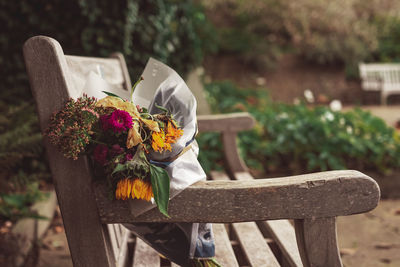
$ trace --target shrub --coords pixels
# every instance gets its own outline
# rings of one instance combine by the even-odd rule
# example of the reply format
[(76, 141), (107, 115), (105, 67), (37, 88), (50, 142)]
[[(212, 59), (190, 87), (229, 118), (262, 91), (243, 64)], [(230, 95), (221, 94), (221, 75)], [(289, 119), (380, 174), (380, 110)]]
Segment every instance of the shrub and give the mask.
[[(400, 138), (393, 128), (387, 126), (384, 121), (359, 108), (348, 112), (333, 112), (326, 106), (309, 107), (303, 103), (295, 105), (272, 103), (261, 90), (240, 90), (229, 82), (210, 83), (206, 87), (214, 112), (234, 112), (247, 110), (255, 117), (257, 124), (254, 130), (239, 134), (240, 142), (240, 148), (248, 165), (254, 168), (262, 168), (266, 172), (281, 172), (285, 170), (289, 174), (340, 169), (374, 170), (384, 173), (400, 166)], [(200, 137), (200, 144), (204, 143), (203, 137)], [(210, 161), (204, 165), (211, 165)]]
[[(330, 1), (318, 0), (259, 0), (249, 1), (227, 0), (217, 0), (211, 1), (203, 0), (209, 10), (217, 14), (210, 17), (216, 17), (215, 22), (223, 31), (220, 33), (222, 37), (221, 48), (226, 51), (233, 50), (241, 56), (256, 60), (267, 56), (268, 62), (272, 63), (281, 52), (290, 51), (310, 62), (320, 64), (344, 64), (348, 76), (357, 77), (358, 62), (375, 60), (396, 61), (400, 56), (396, 43), (398, 43), (398, 26), (400, 6), (400, 2), (395, 0), (334, 0)], [(220, 9), (227, 10), (228, 15), (222, 13), (227, 19), (228, 23), (219, 19)]]
[(387, 62), (400, 62), (400, 49), (399, 45), (400, 39), (400, 18), (391, 16), (389, 17), (385, 17), (377, 18), (376, 23), (380, 30), (378, 36), (378, 49), (375, 53), (374, 60), (378, 61)]
[(125, 55), (130, 73), (135, 79), (140, 74), (147, 60), (151, 56), (159, 59), (175, 68), (178, 72), (183, 74), (201, 61), (204, 50), (213, 48), (212, 27), (207, 21), (200, 5), (196, 4), (192, 1), (131, 0), (115, 1), (96, 1), (84, 0), (60, 1), (31, 0), (15, 1), (0, 0), (0, 22), (2, 29), (0, 36), (0, 47), (2, 47), (0, 57), (0, 75), (3, 87), (8, 89), (11, 95), (10, 99), (15, 101), (15, 98), (30, 98), (24, 64), (22, 57), (22, 45), (30, 37), (36, 35), (49, 35), (62, 43), (65, 53), (92, 56), (100, 56), (107, 57), (111, 52), (120, 51)]

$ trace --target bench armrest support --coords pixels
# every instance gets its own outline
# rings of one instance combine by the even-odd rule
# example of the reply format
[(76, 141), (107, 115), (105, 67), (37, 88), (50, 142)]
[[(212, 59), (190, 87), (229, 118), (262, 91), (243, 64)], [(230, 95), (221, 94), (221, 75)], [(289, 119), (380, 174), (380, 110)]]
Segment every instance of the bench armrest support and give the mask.
[(250, 114), (246, 112), (240, 113), (235, 113), (212, 115), (201, 115), (197, 116), (199, 132), (236, 132), (245, 130), (249, 130), (253, 128), (255, 124), (255, 120)]

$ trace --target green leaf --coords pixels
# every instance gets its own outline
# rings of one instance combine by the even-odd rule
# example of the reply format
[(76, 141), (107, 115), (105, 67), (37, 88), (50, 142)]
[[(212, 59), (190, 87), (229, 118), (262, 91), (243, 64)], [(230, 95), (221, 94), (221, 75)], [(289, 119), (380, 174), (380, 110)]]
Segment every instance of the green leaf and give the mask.
[(101, 91), (104, 93), (109, 96), (117, 97), (123, 99), (121, 97), (117, 95), (110, 92), (105, 91)]
[(118, 163), (114, 169), (112, 173), (112, 175), (118, 172), (120, 172), (126, 170), (126, 166), (127, 165)]
[(153, 190), (154, 198), (160, 212), (166, 216), (169, 217), (168, 212), (169, 194), (170, 188), (170, 182), (168, 174), (165, 170), (152, 164), (150, 166), (151, 181)]

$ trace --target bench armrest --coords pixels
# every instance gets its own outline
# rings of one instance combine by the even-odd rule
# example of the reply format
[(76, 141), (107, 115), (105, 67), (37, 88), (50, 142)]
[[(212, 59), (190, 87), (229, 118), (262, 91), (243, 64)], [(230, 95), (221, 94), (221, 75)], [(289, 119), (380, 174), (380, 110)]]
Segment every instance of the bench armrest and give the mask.
[(254, 118), (247, 112), (241, 113), (220, 114), (216, 115), (201, 115), (197, 116), (199, 132), (206, 132), (210, 131), (219, 132), (236, 132), (245, 130), (249, 130), (253, 128), (255, 124)]
[(380, 196), (379, 187), (373, 179), (357, 171), (333, 171), (278, 178), (237, 181), (202, 181), (191, 186), (170, 201), (169, 208), (170, 218), (165, 217), (156, 208), (146, 213), (136, 217), (131, 214), (127, 201), (109, 199), (107, 189), (104, 184), (95, 184), (94, 189), (99, 213), (102, 223), (166, 222), (200, 222), (223, 223), (278, 219), (298, 219), (331, 217), (355, 214), (369, 211), (377, 206)]

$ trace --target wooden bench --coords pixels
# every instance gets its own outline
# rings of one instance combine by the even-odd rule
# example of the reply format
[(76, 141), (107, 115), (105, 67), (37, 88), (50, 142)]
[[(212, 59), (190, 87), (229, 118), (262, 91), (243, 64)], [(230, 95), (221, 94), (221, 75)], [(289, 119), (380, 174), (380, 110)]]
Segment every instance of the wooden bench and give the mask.
[(392, 63), (359, 63), (359, 71), (362, 84), (362, 89), (366, 91), (380, 91), (381, 95), (381, 104), (386, 106), (387, 102), (387, 98), (391, 95), (396, 94), (400, 94), (400, 64)]
[[(377, 183), (369, 177), (357, 171), (335, 171), (269, 179), (252, 179), (238, 153), (236, 145), (236, 132), (252, 128), (254, 119), (247, 113), (235, 114), (198, 116), (199, 131), (220, 131), (225, 149), (226, 164), (229, 170), (228, 174), (212, 172), (212, 180), (199, 182), (187, 189), (170, 201), (169, 212), (171, 218), (166, 218), (155, 209), (136, 217), (131, 214), (127, 202), (109, 200), (105, 184), (93, 183), (91, 172), (86, 158), (82, 157), (76, 161), (66, 159), (44, 137), (44, 144), (46, 148), (74, 266), (177, 266), (163, 259), (142, 241), (134, 238), (120, 223), (148, 222), (214, 222), (217, 260), (224, 266), (323, 266), (342, 266), (336, 239), (336, 217), (366, 212), (374, 208), (378, 204), (380, 193)], [(36, 100), (41, 129), (46, 129), (52, 113), (62, 107), (68, 98), (76, 93), (75, 85), (93, 66), (101, 65), (106, 80), (116, 86), (129, 90), (131, 84), (123, 57), (118, 53), (109, 58), (91, 58), (64, 55), (61, 46), (56, 40), (41, 35), (29, 39), (24, 46), (24, 57), (33, 93)], [(281, 219), (294, 219), (294, 229), (288, 221)]]

